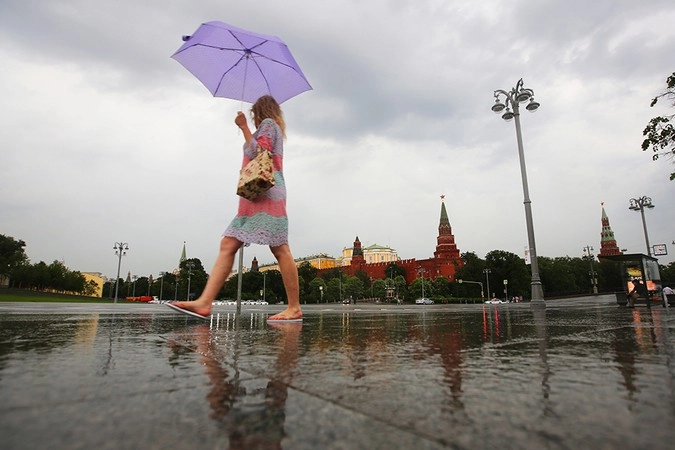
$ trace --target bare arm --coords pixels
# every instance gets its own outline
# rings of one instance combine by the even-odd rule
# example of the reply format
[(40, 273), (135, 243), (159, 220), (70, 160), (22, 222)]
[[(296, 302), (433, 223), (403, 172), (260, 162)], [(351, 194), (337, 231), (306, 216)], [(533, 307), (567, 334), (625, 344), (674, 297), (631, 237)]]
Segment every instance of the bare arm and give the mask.
[(246, 144), (252, 139), (252, 134), (249, 128), (245, 114), (239, 110), (235, 119), (235, 123), (241, 130), (244, 136), (245, 142)]

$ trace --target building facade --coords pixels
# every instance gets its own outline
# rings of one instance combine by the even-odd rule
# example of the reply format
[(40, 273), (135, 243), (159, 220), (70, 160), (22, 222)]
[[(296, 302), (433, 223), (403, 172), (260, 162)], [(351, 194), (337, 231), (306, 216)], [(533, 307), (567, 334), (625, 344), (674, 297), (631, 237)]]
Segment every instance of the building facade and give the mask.
[(362, 248), (358, 235), (351, 250), (350, 265), (341, 266), (344, 273), (354, 276), (358, 270), (364, 272), (373, 279), (383, 279), (387, 278), (386, 268), (393, 262), (402, 267), (405, 272), (406, 283), (410, 283), (419, 277), (432, 278), (443, 277), (454, 282), (454, 276), (457, 269), (464, 265), (452, 231), (444, 201), (444, 197), (442, 196), (440, 220), (438, 230), (437, 243), (433, 258), (422, 260), (412, 259), (377, 262), (368, 262), (365, 257), (365, 249)]
[[(396, 250), (386, 246), (382, 246), (375, 244), (362, 248), (363, 255), (367, 264), (387, 262), (385, 263), (395, 262), (399, 260)], [(351, 264), (354, 248), (355, 247), (344, 247), (342, 253), (342, 257), (338, 260), (338, 265), (343, 266), (347, 266)], [(357, 235), (356, 241), (359, 240)]]
[[(319, 254), (316, 255), (295, 259), (296, 266), (299, 266), (304, 263), (307, 262), (313, 267), (320, 270), (336, 268), (337, 260), (333, 257), (326, 254)], [(252, 262), (251, 271), (258, 271), (262, 272), (270, 270), (280, 270), (278, 263), (259, 266), (257, 259), (254, 257)]]

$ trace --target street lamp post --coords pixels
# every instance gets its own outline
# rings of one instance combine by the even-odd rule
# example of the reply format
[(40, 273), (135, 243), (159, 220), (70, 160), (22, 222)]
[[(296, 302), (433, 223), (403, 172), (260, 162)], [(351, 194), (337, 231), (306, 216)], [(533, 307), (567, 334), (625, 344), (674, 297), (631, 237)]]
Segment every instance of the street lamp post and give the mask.
[(487, 294), (488, 298), (492, 298), (489, 296), (491, 295), (489, 279), (489, 275), (491, 272), (491, 270), (487, 268), (486, 268), (482, 270), (485, 274), (486, 278)]
[(137, 275), (133, 275), (132, 277), (133, 281), (132, 285), (133, 287), (132, 293), (132, 297), (135, 297), (135, 284), (138, 277)]
[(597, 279), (595, 273), (593, 264), (594, 258), (593, 250), (594, 250), (592, 246), (587, 245), (587, 246), (583, 248), (584, 256), (586, 258), (590, 261), (590, 271), (589, 273), (591, 281), (593, 292), (594, 294), (598, 294)]
[(118, 262), (117, 277), (115, 281), (115, 292), (114, 303), (117, 303), (118, 296), (119, 280), (121, 264), (121, 259), (123, 255), (125, 255), (129, 248), (128, 243), (120, 242), (115, 242), (114, 247), (115, 253), (118, 257)]
[(643, 196), (639, 198), (631, 198), (630, 203), (629, 210), (640, 211), (642, 221), (645, 240), (647, 251), (647, 255), (651, 257), (651, 249), (649, 241), (644, 212), (644, 208), (648, 208), (650, 209), (654, 208), (651, 197)]
[(420, 267), (419, 269), (418, 267), (418, 274), (421, 275), (422, 279), (422, 284), (421, 282), (422, 287), (421, 292), (422, 290), (422, 298), (425, 298), (424, 289), (424, 281), (425, 283), (424, 276), (424, 269)]
[(187, 299), (189, 302), (190, 298), (190, 294), (191, 278), (191, 271), (194, 267), (194, 263), (190, 262), (186, 262), (185, 266), (188, 270), (188, 276), (187, 295)]
[(469, 281), (461, 279), (458, 279), (457, 282), (461, 284), (464, 283), (472, 284), (476, 284), (480, 286), (481, 292), (481, 299), (483, 299), (485, 298), (484, 293), (483, 286), (482, 282)]
[[(524, 155), (519, 112), (520, 103), (529, 102), (525, 107), (528, 111), (533, 112), (539, 108), (540, 104), (534, 100), (534, 91), (523, 87), (522, 77), (517, 83), (515, 87), (508, 92), (500, 89), (494, 91), (495, 103), (491, 108), (493, 112), (500, 113), (505, 110), (501, 117), (507, 121), (515, 119), (516, 132), (524, 197), (524, 202), (529, 248), (531, 259), (531, 301), (534, 303), (544, 303), (543, 289), (539, 273), (531, 206)], [(504, 103), (500, 100), (503, 95)]]
[(163, 288), (164, 277), (167, 273), (163, 271), (161, 272), (160, 273), (160, 289), (159, 298), (160, 302), (162, 300)]

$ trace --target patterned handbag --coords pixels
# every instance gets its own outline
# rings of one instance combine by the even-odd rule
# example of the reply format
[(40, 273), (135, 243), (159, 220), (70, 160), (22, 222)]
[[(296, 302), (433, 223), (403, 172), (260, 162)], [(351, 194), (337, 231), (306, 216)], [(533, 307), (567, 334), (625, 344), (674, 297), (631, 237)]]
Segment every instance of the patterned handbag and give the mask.
[(249, 161), (240, 173), (237, 191), (237, 195), (254, 202), (255, 199), (275, 185), (272, 157), (269, 152), (258, 146), (256, 157)]

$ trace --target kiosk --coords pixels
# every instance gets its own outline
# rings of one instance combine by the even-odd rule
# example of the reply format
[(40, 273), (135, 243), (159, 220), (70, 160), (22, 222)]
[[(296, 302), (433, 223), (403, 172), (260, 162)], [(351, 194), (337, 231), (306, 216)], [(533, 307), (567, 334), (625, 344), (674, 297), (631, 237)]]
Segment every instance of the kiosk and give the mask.
[(646, 304), (647, 307), (651, 307), (655, 303), (661, 303), (664, 307), (668, 306), (663, 295), (658, 264), (658, 260), (648, 255), (638, 253), (636, 254), (628, 254), (605, 256), (597, 256), (600, 261), (606, 261), (615, 262), (617, 270), (621, 273), (622, 285), (621, 290), (617, 290), (616, 295), (618, 304), (623, 306), (627, 305), (632, 307), (636, 304)]

